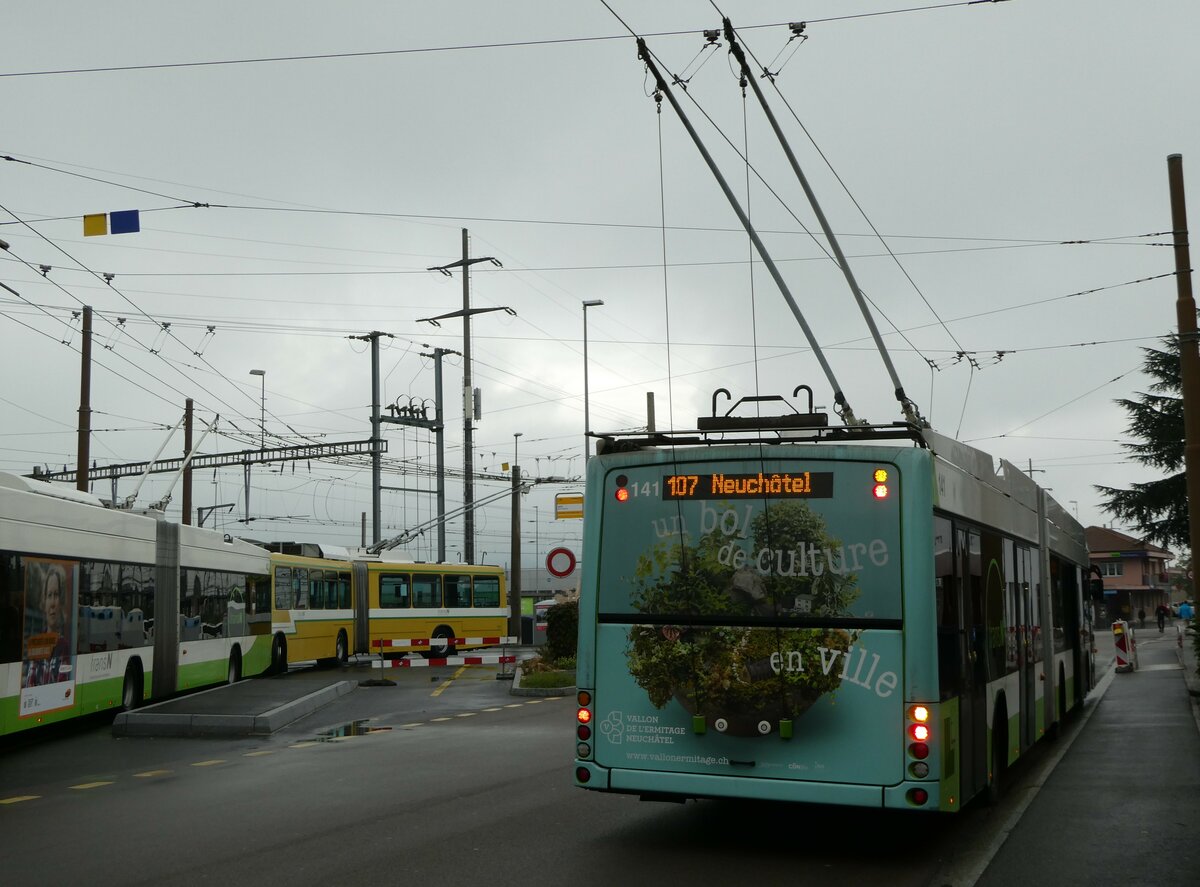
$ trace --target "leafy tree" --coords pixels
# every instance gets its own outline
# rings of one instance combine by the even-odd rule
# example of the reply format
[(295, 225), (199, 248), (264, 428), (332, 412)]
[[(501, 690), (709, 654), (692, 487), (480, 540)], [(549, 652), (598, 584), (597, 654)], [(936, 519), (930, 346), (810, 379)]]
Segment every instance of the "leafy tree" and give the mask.
[(1148, 392), (1139, 392), (1138, 399), (1121, 399), (1117, 401), (1127, 412), (1129, 419), (1125, 431), (1137, 441), (1122, 445), (1137, 462), (1165, 473), (1166, 477), (1121, 489), (1095, 485), (1105, 500), (1104, 509), (1121, 521), (1135, 527), (1145, 539), (1158, 542), (1166, 546), (1187, 547), (1190, 540), (1184, 460), (1185, 447), (1180, 355), (1177, 336), (1162, 339), (1165, 350), (1143, 348), (1146, 358), (1142, 370), (1154, 379)]

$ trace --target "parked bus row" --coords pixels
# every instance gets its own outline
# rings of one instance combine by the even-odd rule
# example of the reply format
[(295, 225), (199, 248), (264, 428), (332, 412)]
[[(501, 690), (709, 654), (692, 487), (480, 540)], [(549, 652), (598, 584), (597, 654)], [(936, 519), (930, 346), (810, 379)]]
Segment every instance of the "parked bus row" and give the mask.
[(159, 514), (111, 510), (92, 495), (0, 472), (0, 735), (107, 709), (127, 709), (183, 691), (285, 670), (288, 664), (308, 660), (345, 661), (350, 653), (398, 656), (417, 650), (432, 657), (452, 654), (466, 637), (475, 647), (506, 634), (508, 613), (504, 575), (499, 567), (393, 562), (369, 557), (331, 557), (317, 546), (278, 546), (279, 552), (215, 531), (172, 523)]

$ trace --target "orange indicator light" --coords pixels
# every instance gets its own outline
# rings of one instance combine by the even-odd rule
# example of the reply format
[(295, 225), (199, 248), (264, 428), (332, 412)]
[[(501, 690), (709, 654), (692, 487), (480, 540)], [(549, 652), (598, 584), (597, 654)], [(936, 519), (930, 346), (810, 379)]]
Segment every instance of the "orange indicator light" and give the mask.
[(630, 494), (628, 488), (618, 488), (615, 492), (615, 497), (618, 502), (625, 502), (630, 498)]
[(592, 718), (592, 714), (589, 709), (580, 708), (577, 713), (577, 720), (583, 724), (589, 723)]

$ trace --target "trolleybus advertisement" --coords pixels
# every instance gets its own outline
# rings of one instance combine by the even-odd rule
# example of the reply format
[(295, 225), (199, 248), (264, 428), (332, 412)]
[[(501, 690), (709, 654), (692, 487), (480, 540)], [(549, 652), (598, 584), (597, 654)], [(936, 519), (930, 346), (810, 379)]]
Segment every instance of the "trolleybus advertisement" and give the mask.
[(23, 645), (20, 708), (20, 717), (28, 717), (73, 706), (75, 702), (75, 680), (74, 667), (76, 606), (78, 579), (78, 563), (71, 561), (26, 557), (24, 561)]
[(608, 473), (599, 582), (599, 649), (624, 648), (624, 656), (599, 656), (597, 679), (597, 761), (609, 766), (728, 773), (731, 762), (755, 760), (754, 776), (836, 780), (849, 772), (870, 783), (896, 778), (899, 744), (877, 725), (900, 722), (903, 707), (902, 672), (899, 476), (895, 465), (831, 462), (803, 466), (755, 461), (635, 467)]

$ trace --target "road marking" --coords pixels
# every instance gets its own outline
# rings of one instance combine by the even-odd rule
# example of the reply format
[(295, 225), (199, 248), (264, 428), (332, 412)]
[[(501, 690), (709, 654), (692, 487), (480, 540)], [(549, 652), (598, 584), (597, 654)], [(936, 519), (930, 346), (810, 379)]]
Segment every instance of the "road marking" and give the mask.
[(432, 722), (443, 722), (452, 720), (452, 717), (439, 717), (434, 719), (433, 717)]
[(191, 766), (196, 767), (206, 767), (224, 763), (227, 761), (220, 759), (212, 759), (214, 760), (209, 760), (192, 763)]
[(41, 796), (26, 795), (28, 796), (12, 796), (14, 797), (0, 799), (0, 805), (9, 805), (23, 802), (40, 798)]
[(297, 749), (305, 748), (321, 744), (321, 743), (314, 741), (306, 741), (304, 742), (300, 742), (289, 746), (290, 748)]
[(425, 723), (423, 722), (418, 722), (414, 723), (405, 724), (401, 725), (402, 729), (405, 728), (413, 728), (421, 726)]
[(506, 708), (511, 709), (513, 708), (517, 708), (522, 706), (522, 704), (518, 703), (514, 703), (512, 704), (508, 704), (503, 707)]
[(532, 699), (528, 700), (525, 704), (530, 705), (535, 704), (539, 704), (545, 701), (545, 698), (539, 698), (537, 699)]
[(501, 711), (504, 709), (501, 707), (494, 707), (490, 708), (487, 708), (482, 711), (486, 712), (492, 712)]
[(242, 756), (250, 757), (270, 755), (274, 753), (274, 750), (261, 750), (259, 751), (255, 751), (248, 753), (246, 753)]
[(149, 778), (169, 774), (174, 771), (163, 769), (153, 770), (134, 774), (135, 777), (140, 778)]
[(478, 712), (464, 712), (455, 716), (461, 718), (475, 716)]
[(466, 665), (463, 665), (448, 679), (439, 686), (436, 690), (431, 693), (431, 697), (435, 697), (440, 696), (442, 692), (452, 685), (455, 679), (462, 675), (470, 667)]
[(97, 781), (95, 782), (87, 783), (71, 786), (70, 788), (74, 790), (86, 790), (105, 786), (113, 784), (113, 781)]

